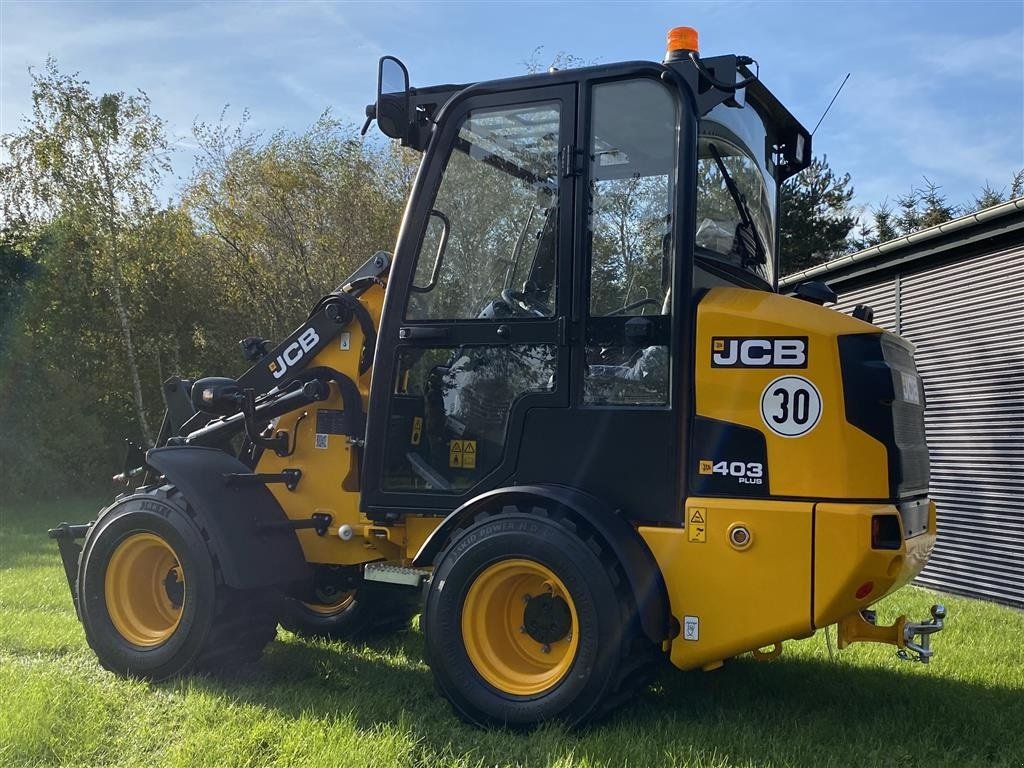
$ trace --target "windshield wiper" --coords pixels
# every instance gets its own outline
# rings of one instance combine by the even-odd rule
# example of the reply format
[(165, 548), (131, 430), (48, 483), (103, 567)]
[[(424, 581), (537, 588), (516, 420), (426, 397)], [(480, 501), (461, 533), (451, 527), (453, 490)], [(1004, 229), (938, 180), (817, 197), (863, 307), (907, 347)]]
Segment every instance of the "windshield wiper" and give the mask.
[(720, 153), (714, 143), (709, 143), (708, 147), (717, 165), (729, 192), (740, 215), (741, 223), (738, 228), (736, 239), (734, 246), (740, 253), (742, 267), (765, 264), (767, 260), (766, 251), (752, 217), (745, 197), (727, 169)]

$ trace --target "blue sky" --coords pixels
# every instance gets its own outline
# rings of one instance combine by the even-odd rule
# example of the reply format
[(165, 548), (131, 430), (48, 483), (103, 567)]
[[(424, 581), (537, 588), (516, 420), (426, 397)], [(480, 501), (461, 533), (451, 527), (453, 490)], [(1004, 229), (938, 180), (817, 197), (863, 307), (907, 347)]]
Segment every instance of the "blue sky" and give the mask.
[(986, 181), (1005, 188), (1014, 170), (1024, 166), (1024, 2), (839, 2), (615, 3), (587, 2), (174, 3), (0, 2), (0, 130), (12, 131), (29, 106), (28, 66), (39, 66), (52, 53), (63, 69), (80, 71), (98, 91), (144, 89), (152, 98), (155, 110), (167, 120), (179, 146), (174, 171), (187, 176), (191, 160), (189, 131), (194, 120), (215, 121), (228, 104), (227, 118), (236, 120), (247, 107), (257, 128), (303, 130), (327, 107), (347, 121), (361, 124), (363, 106), (374, 97), (377, 58), (384, 53), (398, 54), (410, 67), (414, 85), (469, 81), (518, 74), (536, 47), (543, 46), (542, 59), (563, 51), (597, 62), (662, 58), (665, 30), (681, 23), (699, 28), (703, 54), (746, 53), (760, 60), (762, 80), (811, 128), (847, 72), (853, 75), (815, 138), (815, 153), (828, 155), (834, 169), (852, 173), (859, 204), (892, 200), (926, 176), (941, 185), (955, 203), (968, 200)]

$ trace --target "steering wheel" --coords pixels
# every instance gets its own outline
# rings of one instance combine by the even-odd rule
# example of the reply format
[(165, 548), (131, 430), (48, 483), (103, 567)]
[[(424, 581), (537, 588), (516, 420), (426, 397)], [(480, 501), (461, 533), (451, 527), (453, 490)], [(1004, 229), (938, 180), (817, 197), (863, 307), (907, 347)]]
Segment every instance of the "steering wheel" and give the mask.
[(609, 317), (626, 313), (644, 306), (651, 305), (660, 306), (660, 302), (654, 299), (646, 298), (631, 303), (625, 306), (607, 313), (602, 316)]
[(532, 317), (547, 315), (544, 308), (530, 301), (526, 293), (522, 291), (516, 291), (509, 288), (504, 288), (501, 292), (501, 299), (513, 310), (513, 314)]

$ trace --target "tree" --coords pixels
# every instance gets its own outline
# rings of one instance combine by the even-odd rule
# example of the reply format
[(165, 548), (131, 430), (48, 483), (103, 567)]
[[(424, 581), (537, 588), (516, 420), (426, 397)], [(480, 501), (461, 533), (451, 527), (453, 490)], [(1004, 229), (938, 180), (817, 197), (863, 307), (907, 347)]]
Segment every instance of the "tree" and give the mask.
[(868, 243), (868, 245), (875, 245), (895, 239), (899, 234), (894, 217), (894, 211), (886, 199), (882, 204), (873, 210), (874, 232), (873, 241)]
[(545, 57), (543, 53), (544, 45), (537, 45), (527, 59), (520, 62), (527, 74), (536, 74), (553, 70), (575, 69), (595, 65), (598, 61), (593, 59), (588, 60), (565, 51), (558, 51), (549, 60), (549, 64), (544, 64)]
[(1024, 167), (1015, 172), (1012, 176), (1008, 196), (1005, 187), (997, 189), (987, 181), (980, 193), (974, 197), (970, 210), (975, 211), (994, 206), (1012, 199), (1024, 196)]
[(848, 237), (848, 245), (850, 250), (857, 251), (867, 248), (874, 244), (876, 228), (874, 221), (872, 217), (867, 216), (867, 208), (861, 210), (860, 217), (853, 233)]
[(961, 214), (962, 208), (949, 203), (947, 198), (941, 191), (941, 187), (924, 176), (924, 186), (914, 186), (908, 193), (897, 198), (899, 213), (896, 222), (900, 235), (905, 235), (943, 223)]
[(151, 444), (153, 436), (147, 418), (124, 273), (127, 230), (154, 208), (154, 191), (162, 173), (169, 169), (163, 122), (151, 113), (149, 98), (142, 92), (129, 96), (122, 92), (95, 96), (80, 75), (60, 73), (55, 59), (49, 58), (42, 72), (32, 71), (32, 113), (21, 132), (4, 136), (2, 142), (11, 159), (0, 168), (3, 207), (6, 218), (40, 224), (60, 219), (77, 232), (87, 234), (89, 253), (79, 253), (102, 270), (105, 288), (118, 322), (125, 365), (131, 382), (138, 425), (144, 440)]
[(15, 226), (9, 225), (0, 231), (0, 357), (2, 359), (11, 333), (9, 326), (24, 297), (27, 284), (37, 271), (38, 266), (22, 248), (25, 238), (25, 233)]
[(997, 205), (1006, 201), (1005, 191), (994, 189), (987, 180), (985, 185), (979, 194), (974, 197), (974, 210), (979, 210)]
[(238, 126), (197, 124), (194, 130), (202, 151), (183, 199), (198, 228), (210, 243), (211, 279), (221, 280), (234, 301), (248, 307), (253, 330), (278, 339), (291, 331), (318, 298), (336, 286), (376, 250), (391, 249), (414, 169), (409, 158), (395, 150), (380, 152), (365, 145), (354, 127), (341, 124), (326, 111), (308, 131), (298, 135), (282, 131), (268, 137), (247, 129), (247, 115)]
[(781, 204), (780, 249), (782, 274), (797, 272), (827, 260), (848, 250), (847, 239), (857, 223), (856, 212), (850, 208), (854, 193), (849, 174), (838, 175), (829, 167), (827, 156), (813, 159), (810, 166), (785, 183), (781, 190)]

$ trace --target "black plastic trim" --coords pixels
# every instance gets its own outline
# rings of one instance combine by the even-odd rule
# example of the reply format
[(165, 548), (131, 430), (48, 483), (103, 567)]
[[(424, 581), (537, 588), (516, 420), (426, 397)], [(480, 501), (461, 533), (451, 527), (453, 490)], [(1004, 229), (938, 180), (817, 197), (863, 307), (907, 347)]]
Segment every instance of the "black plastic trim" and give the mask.
[(195, 446), (171, 446), (149, 450), (146, 463), (162, 474), (181, 491), (192, 508), (202, 516), (204, 527), (209, 533), (211, 550), (216, 552), (226, 585), (238, 589), (266, 588), (310, 579), (311, 573), (296, 535), (262, 535), (260, 528), (288, 522), (287, 516), (265, 485), (230, 485), (225, 479), (225, 475), (250, 475), (249, 468), (220, 449)]

